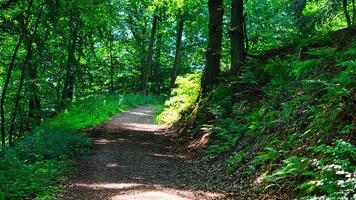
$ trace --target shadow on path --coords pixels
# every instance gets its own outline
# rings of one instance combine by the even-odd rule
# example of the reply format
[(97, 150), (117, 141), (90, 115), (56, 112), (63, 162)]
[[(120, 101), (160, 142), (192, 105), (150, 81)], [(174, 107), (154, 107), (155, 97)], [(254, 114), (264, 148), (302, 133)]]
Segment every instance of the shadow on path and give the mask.
[(146, 200), (202, 200), (219, 199), (224, 198), (222, 194), (208, 192), (199, 190), (199, 178), (192, 177), (188, 177), (189, 183), (184, 175), (191, 176), (191, 173), (185, 173), (187, 164), (184, 155), (176, 151), (175, 144), (170, 141), (168, 136), (164, 135), (163, 131), (165, 127), (152, 122), (152, 118), (154, 107), (149, 106), (132, 110), (124, 113), (113, 119), (91, 130), (94, 144), (92, 152), (88, 155), (77, 159), (78, 164), (75, 173), (59, 199), (88, 200), (92, 199), (129, 200), (133, 199)]

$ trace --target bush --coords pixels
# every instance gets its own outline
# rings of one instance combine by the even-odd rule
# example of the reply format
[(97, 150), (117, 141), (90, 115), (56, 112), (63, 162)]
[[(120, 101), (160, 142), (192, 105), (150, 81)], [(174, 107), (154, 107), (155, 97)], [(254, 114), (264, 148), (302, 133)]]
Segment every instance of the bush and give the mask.
[(0, 154), (0, 178), (1, 182), (0, 187), (0, 199), (29, 199), (42, 198), (51, 199), (53, 193), (58, 191), (55, 185), (69, 168), (70, 169), (72, 163), (69, 159), (71, 156), (85, 153), (89, 151), (91, 144), (89, 139), (76, 133), (69, 133), (65, 130), (56, 130), (41, 130), (40, 132), (30, 133), (13, 148), (7, 148)]
[(159, 109), (156, 114), (156, 121), (160, 123), (172, 124), (178, 121), (181, 117), (183, 112), (185, 111), (193, 105), (197, 99), (200, 89), (200, 84), (201, 76), (198, 72), (193, 74), (189, 74), (183, 77), (179, 76), (176, 81), (177, 87), (172, 90), (170, 97), (165, 103), (164, 107)]

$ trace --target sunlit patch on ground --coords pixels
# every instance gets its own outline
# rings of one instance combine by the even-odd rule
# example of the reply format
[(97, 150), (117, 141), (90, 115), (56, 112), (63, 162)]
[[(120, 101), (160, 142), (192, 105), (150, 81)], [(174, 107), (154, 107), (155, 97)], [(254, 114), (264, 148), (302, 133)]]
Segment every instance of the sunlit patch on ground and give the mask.
[(128, 130), (137, 131), (145, 131), (150, 132), (159, 130), (163, 128), (163, 126), (162, 125), (152, 124), (133, 123), (123, 123), (119, 126), (121, 127), (125, 127), (124, 129)]
[(141, 184), (131, 183), (112, 183), (90, 184), (84, 184), (76, 183), (78, 184), (74, 184), (74, 186), (79, 187), (87, 188), (92, 189), (127, 189), (136, 187), (141, 186)]
[(128, 114), (135, 115), (144, 116), (148, 116), (152, 117), (153, 115), (149, 113), (143, 112), (134, 112), (132, 111), (130, 112), (131, 111), (127, 112)]
[(113, 200), (154, 200), (189, 200), (189, 199), (176, 194), (172, 193), (157, 191), (151, 191), (147, 192), (142, 192), (134, 194), (122, 195), (116, 196), (110, 199)]

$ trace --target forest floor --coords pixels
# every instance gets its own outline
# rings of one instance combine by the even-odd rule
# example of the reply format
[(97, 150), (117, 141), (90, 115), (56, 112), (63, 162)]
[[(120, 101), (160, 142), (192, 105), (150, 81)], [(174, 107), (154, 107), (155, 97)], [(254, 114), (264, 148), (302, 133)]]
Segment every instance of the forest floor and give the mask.
[(164, 126), (155, 124), (153, 121), (154, 106), (147, 106), (126, 112), (102, 124), (87, 131), (91, 136), (94, 144), (91, 154), (74, 159), (77, 161), (76, 169), (70, 177), (61, 194), (57, 199), (94, 200), (99, 199), (122, 200), (130, 200), (134, 199), (145, 200), (198, 200), (227, 199), (224, 194), (217, 192), (217, 189), (210, 189), (206, 177), (210, 177), (207, 171), (197, 170), (196, 165), (192, 155), (182, 150), (166, 131)]

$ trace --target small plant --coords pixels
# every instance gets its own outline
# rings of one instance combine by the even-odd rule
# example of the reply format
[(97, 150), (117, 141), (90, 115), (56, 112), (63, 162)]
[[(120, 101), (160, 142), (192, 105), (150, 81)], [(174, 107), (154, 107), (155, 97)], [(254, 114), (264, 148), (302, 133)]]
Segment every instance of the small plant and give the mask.
[[(356, 154), (356, 146), (342, 140), (336, 140), (333, 146), (322, 145), (310, 147), (309, 150), (314, 153), (314, 158), (293, 156), (288, 158), (283, 161), (283, 165), (275, 170), (272, 174), (266, 177), (266, 182), (271, 183), (266, 187), (274, 186), (278, 184), (278, 183), (287, 179), (291, 181), (292, 180), (297, 184), (297, 188), (304, 191), (305, 196), (301, 199), (349, 199), (355, 197), (353, 191), (355, 190), (356, 182), (356, 176), (355, 178), (356, 168), (355, 162)], [(315, 153), (319, 155), (317, 160)], [(312, 195), (314, 194), (320, 194), (318, 195)]]
[(282, 150), (277, 150), (277, 149), (273, 147), (269, 147), (264, 150), (264, 151), (260, 153), (254, 158), (253, 163), (253, 164), (257, 165), (266, 164), (274, 162), (277, 158), (283, 154), (285, 152)]
[(323, 63), (323, 59), (308, 59), (308, 60), (296, 62), (293, 68), (292, 73), (295, 77), (300, 78), (304, 75), (312, 72), (317, 70), (322, 64)]
[(245, 156), (245, 151), (240, 151), (235, 153), (226, 161), (228, 165), (228, 170), (229, 172), (233, 172), (235, 171), (237, 166), (241, 164), (244, 160), (246, 155)]

